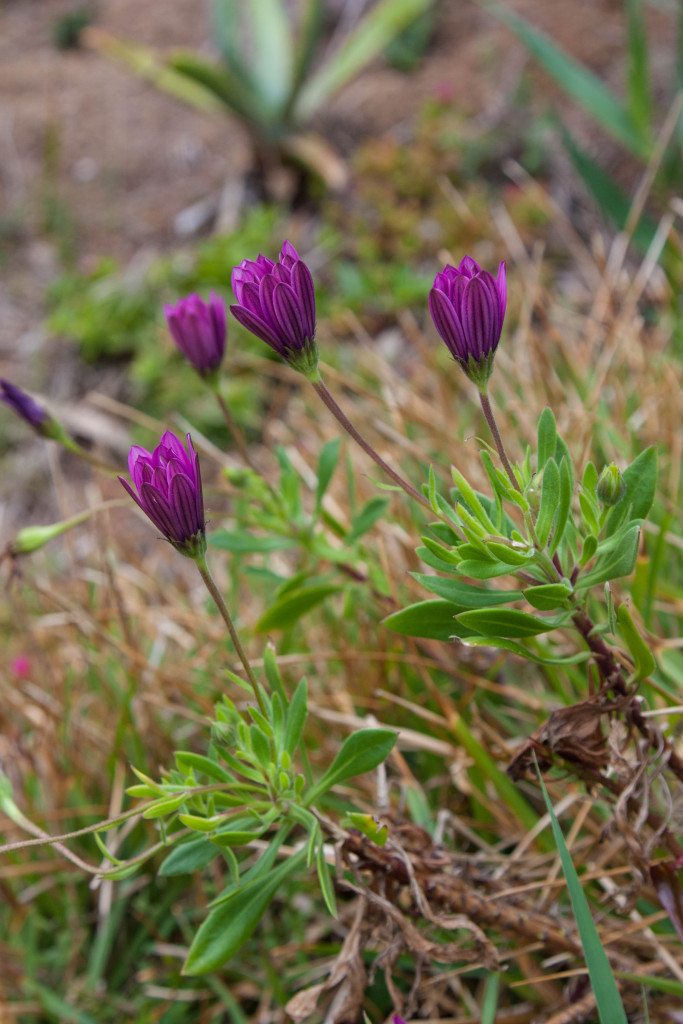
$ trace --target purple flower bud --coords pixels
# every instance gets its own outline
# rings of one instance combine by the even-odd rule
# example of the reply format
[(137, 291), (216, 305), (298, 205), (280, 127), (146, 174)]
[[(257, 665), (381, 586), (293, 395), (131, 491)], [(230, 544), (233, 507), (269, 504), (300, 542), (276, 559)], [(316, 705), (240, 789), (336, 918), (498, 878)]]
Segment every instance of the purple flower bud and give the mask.
[(493, 358), (500, 339), (507, 302), (505, 264), (501, 261), (496, 278), (481, 268), (477, 262), (469, 256), (464, 256), (458, 268), (448, 264), (442, 272), (436, 275), (429, 297), (429, 310), (436, 329), (455, 359), (480, 390), (484, 390), (493, 367)]
[(50, 436), (50, 426), (54, 422), (48, 412), (24, 391), (3, 378), (0, 382), (0, 400), (11, 407), (19, 417), (23, 419), (35, 432), (42, 436)]
[(260, 254), (255, 261), (243, 260), (232, 272), (232, 285), (237, 301), (230, 309), (235, 318), (252, 333), (268, 344), (295, 369), (314, 380), (318, 378), (318, 352), (315, 340), (316, 317), (314, 284), (310, 271), (290, 242), (285, 240), (277, 263)]
[(198, 295), (192, 294), (178, 301), (175, 305), (165, 305), (164, 312), (170, 332), (176, 344), (197, 372), (202, 376), (209, 376), (218, 368), (224, 355), (227, 332), (225, 302), (213, 292), (209, 296), (208, 302), (204, 302)]
[(191, 438), (187, 434), (187, 449), (173, 433), (166, 431), (152, 454), (137, 444), (130, 449), (128, 464), (133, 487), (123, 477), (119, 477), (120, 482), (152, 522), (178, 551), (190, 557), (202, 555), (205, 549), (205, 522), (201, 478), (198, 457), (192, 445)]

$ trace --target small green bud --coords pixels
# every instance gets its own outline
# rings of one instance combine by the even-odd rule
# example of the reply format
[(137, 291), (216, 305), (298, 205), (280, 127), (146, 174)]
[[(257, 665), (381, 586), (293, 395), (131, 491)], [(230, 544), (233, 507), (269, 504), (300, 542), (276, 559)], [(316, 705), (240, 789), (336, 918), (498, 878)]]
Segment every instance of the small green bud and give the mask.
[(282, 752), (280, 760), (281, 766), (285, 771), (289, 770), (291, 766), (291, 757), (288, 751), (286, 750)]
[(596, 490), (598, 498), (603, 505), (607, 507), (613, 507), (619, 502), (625, 493), (626, 489), (622, 474), (615, 463), (611, 463), (602, 470), (597, 483)]

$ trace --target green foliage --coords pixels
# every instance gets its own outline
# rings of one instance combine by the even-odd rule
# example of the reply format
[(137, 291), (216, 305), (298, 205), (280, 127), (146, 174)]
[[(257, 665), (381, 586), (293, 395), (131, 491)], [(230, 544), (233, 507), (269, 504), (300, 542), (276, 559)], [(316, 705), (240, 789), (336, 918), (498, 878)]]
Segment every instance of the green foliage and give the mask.
[(627, 1024), (626, 1014), (613, 973), (598, 934), (582, 887), (542, 777), (539, 771), (538, 776), (554, 837), (568, 889), (574, 915), (580, 935), (601, 1024)]
[[(430, 10), (431, 0), (377, 0), (330, 54), (324, 51), (324, 0), (302, 0), (294, 13), (280, 0), (261, 0), (257, 3), (244, 3), (239, 0), (213, 0), (216, 42), (221, 58), (220, 63), (189, 52), (175, 53), (166, 63), (145, 47), (105, 35), (95, 38), (100, 49), (175, 96), (204, 110), (220, 107), (239, 117), (253, 136), (262, 143), (285, 143), (310, 121), (337, 92)], [(413, 53), (420, 42), (412, 43)]]

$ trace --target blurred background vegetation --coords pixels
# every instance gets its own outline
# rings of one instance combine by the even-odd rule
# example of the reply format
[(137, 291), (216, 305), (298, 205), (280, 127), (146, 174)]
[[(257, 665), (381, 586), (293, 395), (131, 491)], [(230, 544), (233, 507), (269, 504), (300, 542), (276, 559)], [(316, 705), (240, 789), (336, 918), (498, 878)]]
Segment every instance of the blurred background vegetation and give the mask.
[[(659, 659), (657, 683), (669, 695), (683, 685), (680, 500), (683, 446), (679, 425), (682, 345), (683, 11), (674, 1), (463, 4), (452, 0), (276, 0), (37, 2), (10, 0), (0, 11), (0, 86), (9, 100), (0, 119), (0, 374), (45, 395), (78, 437), (123, 465), (131, 438), (150, 445), (165, 424), (190, 429), (201, 442), (222, 579), (256, 655), (271, 635), (289, 683), (309, 673), (320, 762), (368, 715), (406, 731), (391, 761), (393, 814), (476, 855), (472, 834), (503, 859), (527, 833), (506, 794), (504, 770), (517, 745), (556, 707), (585, 693), (585, 669), (525, 666), (513, 659), (398, 638), (380, 625), (391, 609), (417, 597), (414, 520), (398, 500), (377, 497), (374, 469), (344, 443), (322, 522), (313, 517), (318, 453), (337, 433), (293, 376), (233, 322), (223, 390), (260, 468), (286, 498), (276, 513), (266, 509), (259, 480), (240, 471), (218, 410), (182, 361), (164, 330), (162, 304), (190, 291), (229, 293), (230, 267), (259, 251), (274, 255), (285, 236), (295, 241), (316, 277), (322, 354), (330, 377), (383, 450), (420, 484), (430, 462), (475, 473), (481, 421), (467, 388), (425, 324), (426, 295), (436, 269), (468, 252), (490, 268), (507, 259), (511, 307), (493, 384), (510, 447), (521, 458), (543, 404), (550, 404), (574, 455), (626, 464), (648, 443), (661, 450), (660, 490), (636, 574), (624, 587)], [(0, 766), (23, 813), (51, 833), (67, 833), (122, 808), (131, 763), (155, 776), (177, 748), (203, 750), (211, 706), (225, 687), (229, 658), (219, 625), (186, 570), (127, 511), (105, 514), (22, 566), (2, 605)], [(200, 876), (142, 874), (127, 882), (92, 885), (76, 865), (44, 847), (0, 863), (0, 1020), (99, 1022), (277, 1021), (295, 992), (327, 976), (350, 922), (323, 917), (312, 888), (292, 888), (229, 969), (200, 981), (179, 977), (184, 947), (223, 873), (213, 864)], [(528, 984), (540, 960), (514, 960), (496, 993), (484, 969), (426, 969), (421, 980), (407, 954), (371, 975), (364, 1002), (371, 1020), (382, 1020), (415, 983), (420, 1015), (462, 1021), (548, 1021), (564, 995), (559, 982)], [(58, 458), (3, 415), (2, 544), (25, 522), (49, 522), (117, 493), (115, 483), (88, 475), (71, 457)], [(606, 808), (558, 773), (549, 788), (576, 821), (573, 854), (583, 869), (598, 870)], [(552, 856), (534, 852), (508, 883), (543, 886), (554, 870)], [(116, 832), (112, 848), (131, 857), (153, 830), (141, 823)], [(337, 810), (376, 807), (372, 778), (339, 797)], [(590, 896), (610, 931), (624, 924), (596, 881)], [(652, 988), (646, 1000), (652, 1021), (666, 1020), (673, 996)], [(631, 878), (628, 849), (614, 845), (609, 864)], [(86, 835), (70, 847), (92, 865), (99, 856)], [(667, 952), (675, 936), (668, 920), (652, 925)], [(7, 840), (23, 834), (9, 819), (0, 824)], [(648, 920), (656, 904), (640, 899), (636, 912)], [(343, 559), (329, 556), (342, 535)]]

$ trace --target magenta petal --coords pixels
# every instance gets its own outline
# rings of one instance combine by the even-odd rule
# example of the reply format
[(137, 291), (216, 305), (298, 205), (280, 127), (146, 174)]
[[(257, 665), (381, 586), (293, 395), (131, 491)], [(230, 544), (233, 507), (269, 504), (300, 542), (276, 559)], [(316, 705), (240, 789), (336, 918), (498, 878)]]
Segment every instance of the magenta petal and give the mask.
[(282, 336), (287, 338), (287, 348), (301, 348), (307, 340), (305, 327), (302, 312), (293, 289), (286, 285), (277, 284), (274, 290), (273, 301), (275, 311)]
[(291, 280), (292, 287), (299, 303), (303, 319), (305, 332), (308, 338), (312, 339), (315, 334), (316, 313), (314, 284), (312, 276), (305, 263), (298, 261), (292, 269)]
[(437, 331), (455, 358), (467, 361), (467, 346), (462, 327), (454, 307), (446, 295), (434, 287), (430, 292), (428, 302), (431, 316)]
[(281, 355), (283, 355), (283, 350), (279, 338), (268, 324), (259, 316), (242, 306), (233, 304), (230, 308), (232, 314), (238, 322), (254, 335), (265, 342)]
[(507, 301), (506, 266), (505, 261), (501, 261), (496, 279), (496, 283), (499, 299), (501, 319), (501, 329), (506, 309)]

